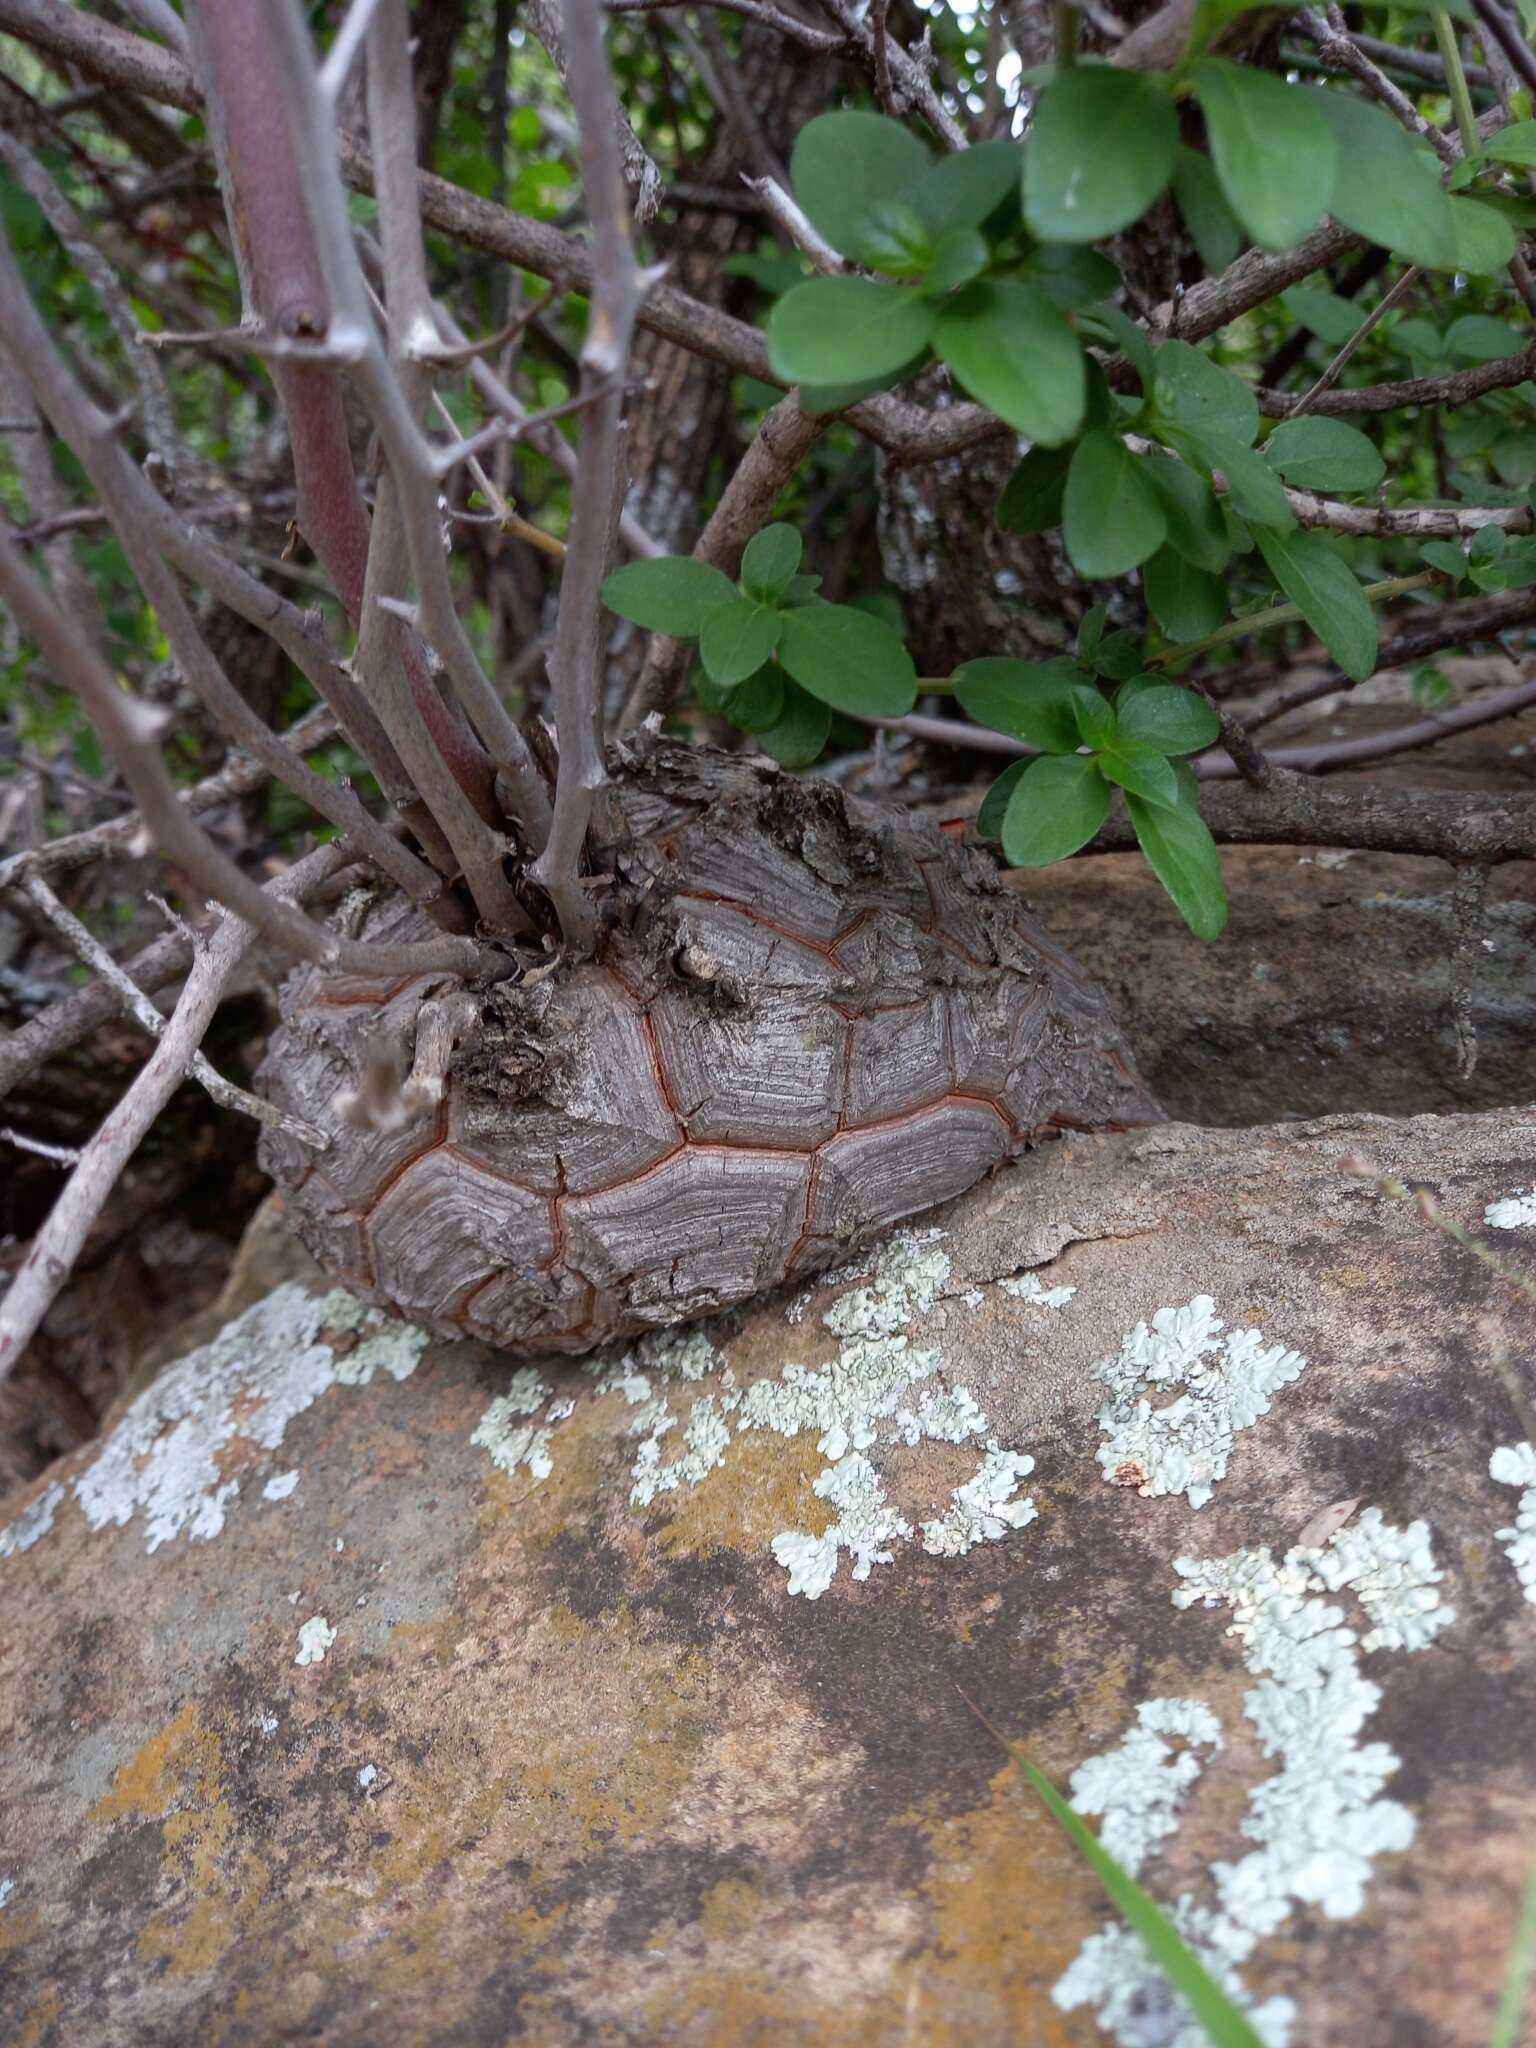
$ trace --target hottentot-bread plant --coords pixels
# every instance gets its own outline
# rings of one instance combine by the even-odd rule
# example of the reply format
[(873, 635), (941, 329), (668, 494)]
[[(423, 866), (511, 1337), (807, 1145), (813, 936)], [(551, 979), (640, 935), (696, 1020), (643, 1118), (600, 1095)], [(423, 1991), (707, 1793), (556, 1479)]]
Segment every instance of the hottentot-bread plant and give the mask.
[[(135, 0), (139, 36), (50, 0), (0, 0), (0, 28), (85, 77), (179, 110), (217, 175), (225, 215), (197, 218), (208, 251), (233, 250), (243, 308), (238, 327), (149, 334), (45, 151), (4, 141), (14, 248), (0, 249), (0, 350), (114, 541), (155, 652), (242, 754), (210, 789), (178, 790), (158, 726), (53, 550), (46, 578), (0, 538), (0, 583), (28, 657), (81, 702), (138, 808), (138, 820), (19, 857), (0, 878), (68, 932), (49, 879), (144, 830), (188, 898), (224, 906), (215, 934), (166, 956), (192, 973), (153, 1062), (82, 1161), (0, 1312), (0, 1371), (35, 1328), (112, 1175), (184, 1072), (237, 960), (256, 933), (296, 959), (251, 1109), (297, 1230), (346, 1284), (435, 1329), (573, 1352), (804, 1277), (1050, 1132), (1135, 1126), (1158, 1114), (1102, 1001), (998, 876), (1105, 843), (1137, 843), (1196, 934), (1215, 940), (1227, 907), (1199, 781), (1231, 764), (1249, 785), (1227, 835), (1413, 846), (1482, 862), (1509, 856), (1526, 828), (1441, 804), (1341, 807), (1267, 760), (1220, 702), (1221, 664), (1244, 639), (1300, 621), (1351, 679), (1376, 665), (1375, 602), (1473, 584), (1477, 605), (1528, 602), (1530, 505), (1507, 481), (1475, 509), (1380, 506), (1386, 462), (1334, 387), (1415, 278), (1536, 295), (1516, 240), (1533, 209), (1510, 179), (1533, 158), (1520, 63), (1479, 114), (1449, 27), (1434, 62), (1456, 118), (1446, 133), (1339, 29), (1320, 24), (1326, 83), (1280, 75), (1272, 11), (1178, 0), (1135, 26), (1059, 7), (1054, 58), (1020, 74), (1016, 116), (941, 86), (879, 16), (823, 0), (827, 27), (766, 3), (684, 47), (731, 121), (746, 120), (731, 57), (747, 34), (782, 36), (826, 70), (821, 110), (758, 143), (787, 154), (790, 180), (756, 179), (780, 261), (757, 258), (766, 335), (637, 261), (633, 228), (658, 202), (624, 0), (537, 0), (540, 87), (569, 97), (587, 233), (578, 238), (418, 168), (422, 143), (407, 0), (357, 0), (313, 32), (295, 0)], [(1016, 447), (994, 530), (1091, 590), (1042, 660), (978, 639), (951, 673), (922, 677), (888, 606), (822, 557), (802, 480), (825, 435), (869, 437), (891, 469)], [(666, 552), (636, 514), (625, 425), (648, 403), (631, 358), (637, 327), (779, 386), (691, 556)], [(177, 432), (210, 352), (275, 385), (297, 485), (292, 524), (336, 610), (301, 612), (281, 594), (286, 568), (217, 541), (208, 464)], [(1363, 241), (1409, 268), (1299, 399), (1255, 389), (1209, 341)], [(802, 773), (882, 727), (1012, 757), (970, 831)], [(459, 545), (477, 524), (561, 564), (543, 658), (499, 668)], [(266, 775), (287, 784), (330, 836), (264, 887), (198, 825), (199, 808)], [(279, 648), (319, 705), (280, 736), (229, 672), (188, 586)], [(476, 344), (442, 302), (453, 242), (552, 282)], [(1497, 411), (1530, 393), (1480, 329), (1472, 369), (1447, 372), (1445, 398)], [(1425, 566), (1364, 585), (1335, 535), (1424, 549)], [(561, 481), (540, 527), (512, 509), (509, 443)], [(74, 264), (101, 310), (60, 348), (48, 323)], [(510, 350), (533, 335), (567, 374), (524, 404)], [(500, 190), (507, 179), (509, 21), (496, 11)], [(324, 775), (304, 755), (336, 733), (348, 773)], [(914, 714), (919, 698), (952, 698), (971, 723)], [(623, 50), (621, 109), (606, 45)]]

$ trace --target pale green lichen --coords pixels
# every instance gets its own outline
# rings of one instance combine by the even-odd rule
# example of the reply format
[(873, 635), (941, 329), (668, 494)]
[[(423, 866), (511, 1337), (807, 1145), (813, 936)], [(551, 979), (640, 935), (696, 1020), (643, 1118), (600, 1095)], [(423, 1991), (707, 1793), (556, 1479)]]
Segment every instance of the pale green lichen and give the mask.
[(305, 1621), (299, 1630), (299, 1647), (294, 1659), (295, 1664), (302, 1667), (318, 1664), (324, 1661), (328, 1651), (335, 1641), (337, 1632), (323, 1615), (316, 1615)]
[[(1276, 1933), (1300, 1904), (1339, 1920), (1361, 1912), (1374, 1858), (1409, 1846), (1414, 1818), (1402, 1804), (1378, 1796), (1399, 1762), (1387, 1745), (1358, 1739), (1382, 1694), (1361, 1672), (1361, 1653), (1369, 1647), (1421, 1648), (1455, 1618), (1435, 1589), (1440, 1578), (1422, 1522), (1399, 1530), (1371, 1509), (1320, 1547), (1294, 1547), (1278, 1564), (1266, 1547), (1206, 1560), (1177, 1559), (1175, 1607), (1226, 1605), (1248, 1669), (1260, 1681), (1243, 1703), (1261, 1749), (1281, 1767), (1252, 1788), (1241, 1832), (1255, 1846), (1237, 1862), (1218, 1862), (1211, 1867), (1214, 1906), (1184, 1894), (1170, 1910), (1174, 1923), (1271, 2048), (1289, 2042), (1295, 2012), (1286, 1998), (1255, 2002), (1238, 1972), (1261, 1940)], [(1205, 2035), (1134, 1934), (1112, 1924), (1090, 1938), (1052, 1994), (1066, 2010), (1089, 2003), (1123, 2048), (1204, 2048)], [(1074, 1804), (1105, 1815), (1101, 1838), (1129, 1852), (1134, 1872), (1168, 1832), (1168, 1800), (1125, 1766), (1139, 1730), (1112, 1752), (1083, 1766), (1073, 1780)], [(1362, 1644), (1339, 1610), (1318, 1595), (1346, 1587), (1353, 1590), (1374, 1626)]]
[(1527, 1601), (1536, 1604), (1536, 1451), (1528, 1441), (1498, 1448), (1490, 1455), (1489, 1474), (1497, 1483), (1522, 1489), (1514, 1525), (1496, 1531), (1497, 1538), (1504, 1546)]
[(973, 1477), (952, 1492), (950, 1508), (940, 1517), (923, 1523), (921, 1532), (923, 1549), (932, 1556), (963, 1556), (981, 1542), (996, 1541), (1037, 1519), (1033, 1498), (1015, 1499), (1019, 1479), (1034, 1470), (1034, 1459), (1028, 1455), (1008, 1452), (989, 1442), (983, 1461)]
[[(67, 1486), (95, 1530), (141, 1519), (149, 1552), (183, 1535), (190, 1540), (210, 1540), (222, 1530), (242, 1480), (224, 1476), (227, 1446), (238, 1439), (268, 1452), (280, 1447), (289, 1423), (335, 1384), (366, 1385), (379, 1370), (399, 1381), (409, 1377), (429, 1340), (338, 1289), (317, 1299), (296, 1283), (287, 1283), (230, 1323), (210, 1342), (169, 1367), (131, 1406), (82, 1472), (46, 1493), (0, 1535), (0, 1558), (28, 1547), (48, 1532)], [(355, 1332), (360, 1340), (341, 1358), (328, 1335)]]
[(491, 1402), (470, 1438), (471, 1444), (486, 1449), (494, 1466), (509, 1475), (524, 1465), (537, 1481), (548, 1477), (553, 1472), (550, 1425), (536, 1427), (523, 1419), (535, 1415), (551, 1395), (552, 1389), (533, 1368), (523, 1367), (514, 1374), (505, 1393)]
[[(1115, 1358), (1098, 1361), (1093, 1374), (1110, 1388), (1111, 1397), (1097, 1418), (1105, 1438), (1096, 1456), (1109, 1482), (1135, 1488), (1144, 1498), (1183, 1492), (1191, 1507), (1198, 1508), (1210, 1500), (1214, 1486), (1225, 1474), (1236, 1434), (1268, 1411), (1270, 1394), (1302, 1373), (1306, 1362), (1302, 1355), (1279, 1346), (1266, 1347), (1258, 1330), (1240, 1329), (1225, 1333), (1212, 1298), (1201, 1294), (1180, 1308), (1162, 1308), (1128, 1334)], [(1152, 1397), (1180, 1383), (1188, 1390), (1157, 1406)]]
[(1077, 1291), (1074, 1286), (1060, 1286), (1047, 1289), (1034, 1271), (1028, 1271), (1019, 1275), (1002, 1279), (999, 1283), (1000, 1289), (1008, 1296), (1024, 1304), (1052, 1310), (1063, 1308), (1072, 1301)]
[[(1130, 1876), (1138, 1875), (1145, 1860), (1176, 1827), (1184, 1799), (1204, 1768), (1195, 1746), (1220, 1752), (1224, 1744), (1219, 1720), (1204, 1703), (1194, 1699), (1162, 1698), (1140, 1704), (1136, 1724), (1115, 1747), (1089, 1759), (1071, 1775), (1070, 1802), (1079, 1813), (1102, 1816), (1099, 1841)], [(1175, 1751), (1173, 1740), (1187, 1745)]]
[(1484, 1222), (1493, 1228), (1509, 1230), (1536, 1225), (1536, 1187), (1524, 1194), (1511, 1197), (1487, 1205), (1484, 1212)]

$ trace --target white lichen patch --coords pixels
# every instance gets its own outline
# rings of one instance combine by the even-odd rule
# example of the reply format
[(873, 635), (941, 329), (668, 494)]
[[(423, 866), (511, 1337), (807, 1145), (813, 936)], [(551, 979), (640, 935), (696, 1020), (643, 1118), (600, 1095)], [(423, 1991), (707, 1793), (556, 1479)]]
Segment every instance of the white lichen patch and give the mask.
[(295, 1664), (302, 1667), (318, 1664), (324, 1661), (328, 1651), (335, 1641), (337, 1632), (324, 1615), (314, 1615), (302, 1624), (299, 1633), (299, 1647), (294, 1659)]
[(506, 1393), (492, 1400), (470, 1438), (471, 1444), (486, 1449), (495, 1468), (510, 1474), (524, 1465), (537, 1481), (548, 1477), (553, 1469), (550, 1426), (535, 1426), (525, 1419), (534, 1416), (551, 1396), (552, 1388), (533, 1368), (522, 1367), (513, 1375)]
[[(1380, 1795), (1400, 1761), (1386, 1744), (1360, 1740), (1382, 1692), (1360, 1669), (1368, 1648), (1420, 1649), (1455, 1617), (1436, 1591), (1440, 1578), (1422, 1522), (1398, 1529), (1370, 1509), (1319, 1547), (1293, 1547), (1278, 1564), (1268, 1548), (1242, 1550), (1220, 1559), (1177, 1559), (1176, 1607), (1227, 1605), (1246, 1666), (1258, 1681), (1243, 1702), (1262, 1751), (1280, 1767), (1252, 1788), (1241, 1833), (1254, 1846), (1238, 1860), (1211, 1866), (1212, 1904), (1185, 1893), (1170, 1909), (1170, 1917), (1270, 2048), (1286, 2048), (1295, 2019), (1289, 2000), (1255, 2001), (1238, 1973), (1260, 1941), (1275, 1934), (1301, 1905), (1340, 1920), (1360, 1913), (1375, 1857), (1408, 1848), (1416, 1825), (1407, 1808)], [(1133, 1933), (1116, 1923), (1091, 1936), (1052, 1994), (1063, 2009), (1092, 2004), (1100, 2024), (1127, 2048), (1204, 2048), (1205, 2035)], [(1135, 1872), (1172, 1829), (1190, 1774), (1181, 1757), (1160, 1757), (1147, 1744), (1144, 1708), (1136, 1729), (1106, 1756), (1090, 1760), (1073, 1778), (1074, 1805), (1104, 1815), (1100, 1838)], [(1151, 1733), (1201, 1741), (1219, 1732), (1199, 1702), (1155, 1702)], [(1349, 1588), (1373, 1624), (1364, 1641), (1323, 1594)]]
[(64, 1484), (53, 1482), (37, 1498), (0, 1532), (0, 1558), (27, 1551), (51, 1530), (57, 1508), (67, 1496)]
[[(1193, 1509), (1203, 1506), (1226, 1471), (1236, 1434), (1267, 1412), (1273, 1392), (1302, 1373), (1306, 1359), (1282, 1346), (1265, 1346), (1260, 1331), (1245, 1328), (1225, 1332), (1212, 1298), (1202, 1294), (1180, 1308), (1164, 1307), (1126, 1336), (1116, 1357), (1097, 1362), (1093, 1374), (1109, 1387), (1111, 1396), (1098, 1418), (1104, 1438), (1096, 1457), (1109, 1483), (1135, 1488), (1145, 1498), (1182, 1492)], [(1187, 1390), (1171, 1399), (1154, 1401), (1180, 1384)]]
[(291, 1496), (297, 1486), (300, 1475), (296, 1468), (274, 1476), (265, 1483), (262, 1490), (262, 1498), (268, 1501), (276, 1502), (286, 1499)]
[(1018, 1275), (1002, 1279), (998, 1284), (1003, 1293), (1024, 1304), (1050, 1310), (1061, 1309), (1071, 1302), (1077, 1291), (1075, 1286), (1060, 1286), (1047, 1289), (1034, 1271), (1028, 1271)]
[(975, 1475), (952, 1492), (950, 1506), (941, 1517), (924, 1522), (921, 1530), (923, 1549), (934, 1556), (963, 1556), (981, 1542), (998, 1540), (1035, 1520), (1037, 1512), (1032, 1497), (1016, 1498), (1018, 1481), (1035, 1469), (1033, 1457), (1003, 1450), (991, 1442)]
[[(95, 1530), (141, 1519), (149, 1552), (185, 1533), (190, 1540), (209, 1540), (223, 1529), (229, 1505), (240, 1493), (240, 1479), (223, 1477), (227, 1447), (240, 1440), (270, 1452), (280, 1447), (289, 1423), (336, 1383), (365, 1384), (381, 1369), (399, 1381), (412, 1372), (428, 1339), (337, 1290), (319, 1299), (290, 1282), (230, 1323), (215, 1339), (172, 1366), (134, 1402), (88, 1468), (67, 1484)], [(44, 1535), (63, 1494), (51, 1488), (28, 1514), (42, 1513), (25, 1538), (6, 1542), (18, 1524), (0, 1536), (0, 1556)], [(343, 1358), (321, 1332), (355, 1332), (359, 1340)]]
[(1509, 1230), (1536, 1225), (1536, 1187), (1525, 1193), (1497, 1201), (1486, 1206), (1484, 1213), (1484, 1224), (1497, 1229)]
[(14, 1879), (8, 1878), (0, 1878), (0, 1911), (4, 1910), (10, 1899), (14, 1894), (16, 1888)]
[(1497, 1483), (1522, 1489), (1514, 1524), (1496, 1531), (1497, 1538), (1504, 1546), (1527, 1601), (1536, 1604), (1536, 1451), (1528, 1441), (1499, 1447), (1490, 1455), (1489, 1474)]
[(647, 1506), (660, 1494), (696, 1485), (723, 1461), (732, 1437), (726, 1416), (739, 1397), (729, 1391), (720, 1396), (704, 1395), (692, 1403), (682, 1440), (685, 1449), (677, 1459), (662, 1464), (663, 1439), (676, 1425), (665, 1401), (650, 1402), (630, 1432), (647, 1431), (636, 1457), (629, 1498), (633, 1505)]
[(1204, 1767), (1197, 1746), (1220, 1752), (1224, 1743), (1218, 1718), (1198, 1699), (1161, 1698), (1139, 1705), (1136, 1725), (1113, 1748), (1089, 1759), (1072, 1774), (1070, 1802), (1079, 1813), (1102, 1816), (1099, 1841), (1131, 1876), (1137, 1875), (1146, 1859), (1176, 1827), (1184, 1799)]

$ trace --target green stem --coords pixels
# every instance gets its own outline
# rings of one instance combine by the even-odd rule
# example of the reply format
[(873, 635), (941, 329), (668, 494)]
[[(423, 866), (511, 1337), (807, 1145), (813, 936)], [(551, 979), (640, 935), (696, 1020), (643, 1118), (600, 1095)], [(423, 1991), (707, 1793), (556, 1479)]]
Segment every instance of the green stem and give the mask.
[(947, 677), (918, 677), (915, 682), (918, 696), (928, 695), (948, 696), (955, 694), (955, 682), (953, 676)]
[(1451, 100), (1464, 154), (1469, 157), (1476, 154), (1480, 146), (1476, 118), (1462, 63), (1455, 28), (1450, 16), (1442, 9), (1435, 9), (1432, 16), (1438, 48), (1447, 78)]
[(1056, 0), (1055, 10), (1056, 50), (1057, 68), (1062, 71), (1072, 68), (1076, 61), (1080, 19), (1078, 9), (1067, 0)]
[[(1220, 646), (1249, 637), (1273, 627), (1301, 620), (1303, 614), (1297, 605), (1284, 603), (1230, 622), (1203, 639), (1177, 645), (1148, 658), (1147, 669), (1163, 669)], [(1364, 587), (1364, 595), (1374, 604), (1432, 585), (1439, 572), (1427, 570), (1410, 576), (1386, 580)]]

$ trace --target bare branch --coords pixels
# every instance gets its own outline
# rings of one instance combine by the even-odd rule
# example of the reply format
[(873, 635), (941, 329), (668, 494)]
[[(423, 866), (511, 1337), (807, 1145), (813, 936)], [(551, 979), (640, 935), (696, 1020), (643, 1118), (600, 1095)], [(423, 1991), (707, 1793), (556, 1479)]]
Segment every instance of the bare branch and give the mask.
[[(1497, 390), (1511, 388), (1536, 374), (1536, 347), (1515, 354), (1440, 377), (1414, 378), (1371, 386), (1329, 390), (1317, 396), (1306, 394), (1306, 410), (1322, 416), (1384, 413), (1415, 405), (1451, 410)], [(1294, 415), (1303, 402), (1298, 396), (1260, 387), (1254, 395), (1264, 416), (1283, 420)]]
[[(52, 925), (72, 951), (114, 994), (123, 1013), (155, 1040), (165, 1033), (166, 1019), (112, 957), (39, 876), (33, 875), (21, 884), (20, 893)], [(187, 1070), (216, 1104), (238, 1111), (267, 1126), (289, 1132), (317, 1151), (329, 1144), (329, 1134), (225, 1080), (199, 1050), (193, 1053)]]
[[(12, 1371), (73, 1268), (95, 1219), (134, 1151), (181, 1083), (222, 998), (227, 982), (254, 938), (252, 927), (228, 912), (210, 941), (197, 953), (184, 991), (156, 1048), (130, 1089), (99, 1127), (31, 1246), (0, 1307), (0, 1381)], [(326, 847), (307, 857), (264, 901), (275, 908), (280, 890), (286, 915), (299, 917), (291, 902), (294, 876), (332, 869), (345, 859), (338, 848)]]
[[(636, 135), (626, 115), (615, 100), (611, 114), (621, 150), (624, 180), (634, 193), (634, 219), (642, 226), (654, 220), (662, 201), (662, 178), (657, 166)], [(570, 75), (566, 29), (559, 0), (528, 0), (521, 18), (543, 46), (555, 68), (569, 90), (580, 122), (577, 88)]]
[[(709, 6), (752, 20), (760, 21), (788, 39), (807, 49), (829, 55), (847, 48), (848, 40), (843, 34), (817, 28), (761, 0), (705, 0)], [(612, 14), (669, 12), (677, 5), (677, 0), (604, 0), (605, 11)]]
[(1311, 9), (1301, 9), (1292, 19), (1315, 44), (1326, 66), (1355, 77), (1372, 97), (1389, 110), (1408, 131), (1425, 140), (1448, 166), (1457, 160), (1455, 144), (1421, 114), (1409, 98), (1351, 36), (1337, 7), (1330, 5), (1327, 17)]
[(179, 863), (197, 888), (227, 906), (289, 952), (322, 965), (363, 973), (456, 972), (471, 975), (497, 968), (497, 956), (470, 939), (447, 936), (401, 947), (361, 944), (321, 930), (286, 902), (270, 897), (219, 850), (195, 824), (176, 796), (155, 741), (160, 724), (124, 693), (101, 657), (73, 624), (64, 618), (11, 544), (0, 540), (0, 590), (49, 663), (55, 681), (77, 694), (105, 748), (114, 756), (156, 842)]
[(550, 895), (566, 946), (580, 956), (592, 951), (597, 924), (578, 869), (595, 795), (606, 779), (602, 739), (601, 672), (606, 636), (600, 591), (625, 482), (622, 472), (622, 386), (635, 320), (646, 286), (633, 253), (600, 0), (564, 0), (566, 75), (580, 130), (587, 209), (592, 228), (595, 281), (587, 331), (581, 352), (581, 392), (590, 403), (581, 437), (558, 619), (548, 665), (554, 691), (560, 761), (551, 834), (532, 873)]
[(845, 273), (852, 267), (817, 231), (789, 192), (772, 177), (744, 176), (743, 183), (761, 199), (771, 219), (808, 258), (819, 272), (830, 275)]
[(1287, 490), (1287, 496), (1299, 525), (1358, 535), (1395, 536), (1423, 539), (1438, 537), (1457, 538), (1492, 526), (1514, 535), (1532, 531), (1532, 513), (1528, 507), (1383, 507), (1349, 504), (1320, 498), (1305, 491)]
[(1296, 419), (1313, 410), (1321, 399), (1335, 386), (1352, 356), (1389, 311), (1396, 307), (1411, 291), (1422, 274), (1419, 266), (1411, 266), (1383, 296), (1339, 350), (1318, 378), (1289, 411), (1286, 417)]

